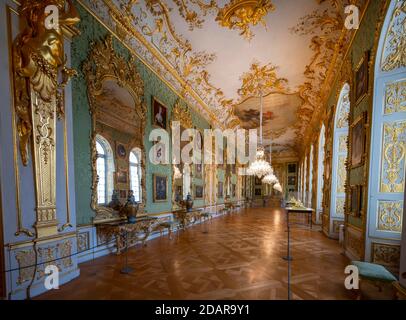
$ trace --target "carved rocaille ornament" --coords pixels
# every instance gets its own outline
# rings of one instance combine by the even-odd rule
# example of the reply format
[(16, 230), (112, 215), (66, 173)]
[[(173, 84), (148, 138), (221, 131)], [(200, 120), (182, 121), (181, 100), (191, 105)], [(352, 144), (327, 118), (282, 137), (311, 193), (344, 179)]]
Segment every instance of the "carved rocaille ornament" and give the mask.
[[(71, 77), (75, 74), (74, 70), (70, 69), (65, 65), (63, 29), (74, 25), (80, 20), (75, 8), (69, 0), (67, 6), (65, 0), (47, 0), (43, 1), (23, 0), (19, 9), (20, 16), (24, 21), (25, 28), (16, 38), (13, 43), (13, 67), (15, 108), (18, 119), (17, 127), (19, 138), (19, 146), (22, 163), (26, 166), (29, 160), (28, 151), (31, 140), (35, 173), (37, 212), (36, 226), (37, 238), (57, 233), (56, 206), (56, 152), (55, 148), (56, 134), (56, 119), (63, 114), (62, 91)], [(51, 5), (56, 6), (59, 10), (59, 25), (52, 28), (46, 24), (49, 13), (45, 8)]]
[(240, 30), (240, 34), (247, 39), (252, 39), (253, 35), (252, 31), (250, 29), (250, 25), (254, 26), (260, 23), (264, 26), (266, 25), (264, 18), (268, 13), (274, 11), (275, 7), (270, 0), (233, 0), (218, 11), (216, 19), (220, 24), (221, 26), (233, 29)]
[[(97, 192), (98, 178), (96, 164), (97, 160), (96, 141), (96, 123), (99, 112), (100, 106), (97, 99), (103, 92), (105, 80), (114, 81), (122, 88), (126, 89), (133, 99), (134, 105), (131, 112), (136, 115), (137, 126), (141, 129), (136, 133), (135, 146), (144, 151), (144, 135), (146, 114), (147, 110), (144, 100), (144, 86), (143, 81), (136, 67), (135, 61), (132, 55), (129, 61), (118, 55), (116, 53), (113, 47), (113, 39), (110, 34), (105, 40), (91, 44), (91, 50), (88, 57), (82, 68), (84, 74), (87, 81), (87, 90), (90, 109), (90, 113), (92, 117), (92, 137), (91, 141), (92, 167), (92, 190), (91, 207), (96, 213), (95, 221), (97, 222), (119, 218), (119, 213), (115, 211), (110, 207), (98, 205), (97, 198)], [(145, 178), (141, 180), (142, 196), (142, 201), (140, 204), (138, 213), (143, 213), (146, 196)], [(146, 178), (145, 169), (145, 162), (146, 164), (145, 152), (142, 152), (141, 167), (142, 172), (141, 176)]]

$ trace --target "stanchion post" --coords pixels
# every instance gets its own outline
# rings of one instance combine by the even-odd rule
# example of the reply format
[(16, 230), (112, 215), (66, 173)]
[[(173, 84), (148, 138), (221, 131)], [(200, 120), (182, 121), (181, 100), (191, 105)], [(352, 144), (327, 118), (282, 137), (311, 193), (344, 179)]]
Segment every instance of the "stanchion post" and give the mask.
[(286, 256), (282, 258), (288, 262), (288, 300), (291, 300), (291, 290), (290, 286), (291, 274), (291, 262), (293, 259), (290, 254), (290, 231), (289, 214), (289, 210), (284, 209), (286, 210), (287, 232), (288, 236), (287, 243), (287, 256)]
[(125, 267), (122, 269), (121, 269), (120, 273), (125, 274), (131, 274), (129, 273), (133, 272), (133, 268), (129, 267), (128, 264), (128, 248), (129, 250), (128, 243), (128, 230), (125, 230), (125, 251), (126, 249), (125, 258)]

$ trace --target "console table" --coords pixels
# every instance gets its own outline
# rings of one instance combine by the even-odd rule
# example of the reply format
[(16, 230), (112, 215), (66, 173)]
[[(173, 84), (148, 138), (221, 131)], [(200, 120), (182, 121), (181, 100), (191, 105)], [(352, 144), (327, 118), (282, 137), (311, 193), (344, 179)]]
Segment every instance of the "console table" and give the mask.
[(290, 213), (300, 213), (307, 214), (308, 216), (308, 222), (310, 226), (311, 229), (312, 227), (312, 215), (314, 211), (314, 209), (310, 208), (289, 207), (284, 208), (287, 212), (287, 220), (289, 224), (289, 217)]
[(163, 221), (155, 217), (150, 217), (147, 216), (143, 217), (137, 217), (136, 222), (131, 224), (126, 221), (120, 221), (108, 222), (97, 224), (97, 231), (100, 236), (107, 242), (113, 237), (115, 237), (117, 250), (116, 254), (120, 254), (122, 250), (126, 248), (126, 240), (128, 240), (127, 245), (134, 244), (140, 242), (144, 245), (151, 232), (155, 230), (155, 229), (159, 229), (160, 225)]
[(172, 212), (175, 218), (179, 223), (179, 226), (183, 229), (184, 229), (189, 225), (196, 221), (196, 220), (200, 220), (202, 217), (202, 210), (200, 209), (194, 209), (190, 211), (184, 210), (177, 210)]

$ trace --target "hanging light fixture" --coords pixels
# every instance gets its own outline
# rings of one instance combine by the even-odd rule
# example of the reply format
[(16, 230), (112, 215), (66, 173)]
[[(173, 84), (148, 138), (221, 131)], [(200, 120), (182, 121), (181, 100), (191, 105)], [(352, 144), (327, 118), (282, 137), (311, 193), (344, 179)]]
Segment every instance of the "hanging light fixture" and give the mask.
[(248, 166), (247, 173), (250, 175), (255, 175), (260, 179), (268, 174), (273, 174), (273, 170), (271, 165), (267, 160), (266, 162), (265, 150), (263, 146), (262, 135), (263, 137), (262, 130), (263, 107), (262, 94), (262, 90), (260, 93), (260, 142), (256, 152), (256, 158), (254, 162), (250, 163), (249, 168)]
[(278, 182), (274, 184), (273, 188), (278, 191), (281, 192), (282, 192), (282, 188), (279, 182)]
[(273, 184), (278, 183), (278, 179), (277, 178), (274, 174), (275, 173), (271, 172), (264, 176), (264, 178), (262, 180), (263, 183), (270, 184), (270, 185)]

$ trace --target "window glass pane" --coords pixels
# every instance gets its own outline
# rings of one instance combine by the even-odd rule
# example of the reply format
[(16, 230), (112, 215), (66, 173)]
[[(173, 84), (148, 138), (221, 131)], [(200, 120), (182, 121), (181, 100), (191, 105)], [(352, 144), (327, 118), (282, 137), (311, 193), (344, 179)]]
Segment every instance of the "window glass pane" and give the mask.
[(130, 155), (129, 159), (130, 163), (138, 164), (138, 158), (134, 152), (131, 152)]
[(140, 200), (140, 194), (139, 190), (140, 186), (140, 181), (138, 171), (138, 166), (136, 165), (130, 164), (130, 187), (132, 191), (133, 189), (135, 200), (135, 201), (139, 202)]
[(98, 184), (97, 189), (98, 203), (101, 204), (105, 204), (106, 202), (106, 159), (103, 157), (99, 157), (97, 160), (96, 164), (96, 168), (98, 177)]
[(104, 155), (105, 153), (105, 151), (103, 147), (99, 141), (96, 141), (96, 149), (98, 154), (100, 155)]

